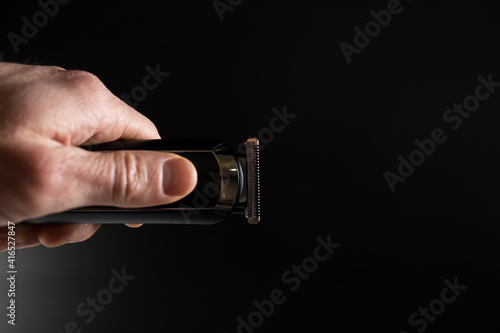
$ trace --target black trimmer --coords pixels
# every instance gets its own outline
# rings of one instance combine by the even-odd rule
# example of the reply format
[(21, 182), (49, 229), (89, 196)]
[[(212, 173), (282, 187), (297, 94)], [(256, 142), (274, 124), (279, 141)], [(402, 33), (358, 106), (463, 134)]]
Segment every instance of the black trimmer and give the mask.
[(215, 140), (205, 139), (160, 140), (144, 141), (120, 141), (92, 146), (82, 147), (89, 150), (98, 151), (135, 150), (148, 150), (175, 153), (190, 160), (197, 169), (198, 177), (198, 182), (193, 192), (179, 201), (170, 204), (144, 208), (122, 208), (102, 206), (86, 207), (29, 220), (28, 223), (88, 223), (111, 224), (120, 223), (179, 224), (211, 224), (219, 222), (232, 214), (244, 214), (250, 224), (257, 224), (260, 220), (260, 180), (259, 141), (253, 137), (246, 141), (244, 155), (239, 155), (223, 143)]

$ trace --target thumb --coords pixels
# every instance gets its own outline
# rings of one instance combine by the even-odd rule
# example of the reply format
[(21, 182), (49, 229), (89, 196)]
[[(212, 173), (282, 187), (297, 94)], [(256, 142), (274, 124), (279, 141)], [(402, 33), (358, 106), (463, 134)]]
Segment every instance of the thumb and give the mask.
[(197, 182), (197, 171), (193, 164), (188, 160), (176, 154), (146, 151), (116, 151), (114, 152), (85, 152), (80, 160), (78, 181), (86, 192), (78, 206), (98, 205), (113, 206), (128, 208), (152, 206), (171, 203), (184, 197), (194, 190)]

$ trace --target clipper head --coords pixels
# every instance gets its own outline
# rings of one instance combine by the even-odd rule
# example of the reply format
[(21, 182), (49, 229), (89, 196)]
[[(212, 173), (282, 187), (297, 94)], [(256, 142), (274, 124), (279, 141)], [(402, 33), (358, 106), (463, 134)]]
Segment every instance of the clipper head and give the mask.
[(250, 224), (256, 224), (260, 222), (260, 151), (259, 140), (255, 138), (251, 138), (246, 141), (245, 147), (246, 153), (246, 159), (245, 182), (244, 193), (242, 196), (242, 200), (246, 199), (246, 203), (245, 214)]

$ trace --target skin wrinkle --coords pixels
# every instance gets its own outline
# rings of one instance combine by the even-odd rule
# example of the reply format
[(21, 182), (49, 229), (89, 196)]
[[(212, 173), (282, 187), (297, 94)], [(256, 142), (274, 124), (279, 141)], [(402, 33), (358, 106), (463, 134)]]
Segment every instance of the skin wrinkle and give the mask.
[[(122, 130), (122, 135), (121, 133), (120, 137), (123, 137), (127, 130), (128, 129), (130, 128), (130, 124), (131, 120), (129, 119), (127, 123), (124, 126)], [(134, 137), (142, 137), (142, 129), (140, 128), (136, 128), (135, 131)]]
[(121, 163), (122, 167), (120, 169), (123, 173), (123, 179), (120, 190), (121, 192), (117, 194), (117, 198), (120, 198), (122, 202), (119, 204), (123, 205), (123, 203), (132, 202), (133, 194), (137, 191), (133, 191), (134, 187), (137, 183), (138, 179), (137, 165), (138, 165), (136, 158), (132, 155), (126, 152), (120, 154), (123, 155)]
[[(113, 204), (118, 206), (117, 197), (118, 199), (118, 193), (119, 191), (118, 186), (120, 183), (120, 178), (119, 180), (120, 174), (116, 168), (110, 168), (113, 170), (108, 170), (108, 172), (111, 172), (111, 179), (115, 179), (111, 187), (112, 189), (111, 197), (113, 202)], [(115, 161), (115, 165), (119, 165), (117, 163), (118, 155), (114, 155)]]
[(72, 138), (71, 134), (67, 133), (57, 133), (57, 131), (51, 139), (65, 146), (71, 146), (72, 144)]
[[(124, 137), (126, 129), (122, 126), (118, 126), (121, 121), (116, 121), (116, 118), (113, 118), (110, 114), (113, 112), (106, 112), (104, 118), (102, 117), (99, 119), (97, 115), (93, 112), (90, 114), (95, 117), (96, 121), (92, 123), (97, 124), (88, 132), (93, 134), (89, 139), (84, 142), (84, 144), (93, 144), (103, 142), (99, 139), (104, 132), (111, 133), (115, 133), (118, 128), (119, 132), (116, 136), (116, 139)], [(110, 141), (115, 141), (113, 140), (107, 140)]]
[(101, 224), (83, 224), (79, 230), (75, 231), (66, 239), (66, 243), (74, 243), (87, 240), (88, 239), (101, 227)]

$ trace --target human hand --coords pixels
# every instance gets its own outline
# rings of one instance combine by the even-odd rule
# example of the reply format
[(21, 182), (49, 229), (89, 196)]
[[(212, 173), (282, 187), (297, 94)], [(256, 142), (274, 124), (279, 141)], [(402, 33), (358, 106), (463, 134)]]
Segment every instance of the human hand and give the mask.
[[(138, 151), (90, 152), (76, 146), (109, 142), (121, 139), (160, 139), (158, 131), (152, 122), (113, 95), (96, 76), (86, 72), (67, 70), (55, 67), (0, 63), (0, 252), (7, 248), (7, 221), (18, 223), (24, 220), (84, 206), (144, 207), (170, 203), (179, 200), (193, 190), (197, 181), (196, 169), (190, 161), (177, 155), (168, 153)], [(32, 247), (41, 244), (50, 247), (86, 240), (96, 232), (100, 225), (94, 224), (33, 224), (16, 224), (16, 243), (18, 248)]]

